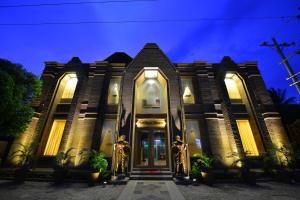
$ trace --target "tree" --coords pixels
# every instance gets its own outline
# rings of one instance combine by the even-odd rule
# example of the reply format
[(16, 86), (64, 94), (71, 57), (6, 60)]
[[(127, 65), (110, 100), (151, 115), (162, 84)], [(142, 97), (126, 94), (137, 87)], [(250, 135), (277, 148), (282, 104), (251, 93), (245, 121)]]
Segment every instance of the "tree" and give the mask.
[(294, 103), (295, 97), (291, 97), (287, 98), (286, 95), (286, 91), (284, 90), (271, 88), (271, 89), (268, 90), (275, 105), (279, 113), (281, 114), (284, 124), (289, 124), (300, 118), (300, 105)]
[(295, 97), (292, 97), (286, 98), (286, 90), (278, 89), (276, 89), (272, 88), (268, 90), (274, 103), (278, 108), (279, 105), (279, 107), (284, 105), (291, 104), (295, 99)]
[(33, 115), (34, 111), (31, 105), (33, 99), (40, 95), (41, 91), (41, 87), (42, 83), (35, 75), (31, 73), (26, 71), (20, 64), (15, 64), (10, 62), (6, 60), (0, 59), (0, 136), (8, 137), (12, 137), (17, 136), (26, 130), (30, 122)]

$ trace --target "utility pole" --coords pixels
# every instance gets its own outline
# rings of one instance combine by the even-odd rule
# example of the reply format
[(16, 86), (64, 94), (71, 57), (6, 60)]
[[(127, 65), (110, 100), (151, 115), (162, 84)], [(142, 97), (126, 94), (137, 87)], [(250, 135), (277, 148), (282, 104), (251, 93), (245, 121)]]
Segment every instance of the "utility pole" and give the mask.
[(300, 96), (300, 88), (299, 83), (300, 83), (297, 78), (297, 74), (298, 75), (300, 74), (298, 73), (295, 74), (288, 61), (288, 58), (286, 58), (283, 52), (281, 47), (288, 47), (296, 44), (294, 43), (296, 42), (289, 43), (283, 42), (285, 43), (279, 44), (278, 43), (274, 37), (272, 37), (272, 40), (273, 44), (268, 44), (267, 42), (263, 42), (260, 46), (262, 46), (275, 47), (279, 55), (282, 60), (280, 63), (280, 64), (284, 64), (285, 67), (289, 74), (289, 77), (286, 79), (292, 79), (292, 84), (289, 86), (295, 86)]

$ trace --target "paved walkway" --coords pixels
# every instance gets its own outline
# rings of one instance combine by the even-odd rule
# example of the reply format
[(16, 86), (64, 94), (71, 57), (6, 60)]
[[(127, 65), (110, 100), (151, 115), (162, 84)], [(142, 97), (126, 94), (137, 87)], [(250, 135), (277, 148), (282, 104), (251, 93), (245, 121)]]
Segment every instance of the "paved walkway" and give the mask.
[(243, 184), (217, 184), (211, 187), (205, 185), (193, 186), (176, 185), (171, 181), (129, 181), (127, 185), (111, 185), (88, 187), (86, 183), (76, 183), (64, 184), (60, 186), (55, 186), (51, 183), (43, 182), (32, 182), (28, 181), (21, 185), (17, 185), (13, 184), (9, 181), (4, 181), (0, 180), (0, 200), (85, 200), (156, 200), (184, 200), (240, 200), (300, 200), (300, 184), (295, 184), (293, 185), (275, 182), (268, 182), (260, 183), (256, 186), (250, 186)]
[(174, 183), (173, 181), (130, 181), (119, 197), (118, 200), (129, 200), (127, 199), (136, 200), (183, 200), (185, 199)]

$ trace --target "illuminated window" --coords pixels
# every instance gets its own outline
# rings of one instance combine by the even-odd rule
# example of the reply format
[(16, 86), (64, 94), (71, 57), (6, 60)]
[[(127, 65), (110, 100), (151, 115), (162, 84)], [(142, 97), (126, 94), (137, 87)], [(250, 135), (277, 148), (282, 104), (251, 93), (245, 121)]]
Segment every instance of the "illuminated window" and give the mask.
[(114, 120), (105, 120), (103, 124), (101, 136), (100, 148), (100, 152), (104, 153), (106, 156), (111, 157), (112, 155), (114, 142), (115, 130), (116, 121)]
[(58, 153), (59, 147), (62, 137), (64, 129), (66, 122), (66, 120), (61, 120), (55, 119), (53, 122), (50, 133), (48, 139), (45, 149), (44, 154), (44, 156), (54, 156)]
[(240, 135), (241, 138), (244, 151), (247, 155), (253, 156), (257, 156), (259, 155), (258, 151), (253, 134), (252, 130), (250, 126), (249, 120), (236, 120), (236, 121)]
[(64, 79), (67, 78), (68, 78), (68, 79), (65, 85), (61, 99), (64, 100), (69, 100), (73, 98), (76, 87), (78, 80), (77, 78), (70, 75), (66, 75)]
[(199, 124), (197, 120), (186, 120), (187, 132), (187, 137), (190, 156), (194, 156), (197, 154), (202, 154), (202, 147), (200, 135)]
[(119, 99), (120, 83), (120, 79), (111, 79), (109, 86), (108, 97), (108, 101), (106, 102), (110, 105), (117, 105), (119, 103)]
[(229, 97), (232, 100), (240, 100), (242, 99), (240, 93), (237, 83), (237, 79), (240, 79), (236, 76), (238, 75), (232, 74), (227, 74), (225, 78), (225, 82)]
[(183, 78), (181, 81), (182, 85), (183, 97), (184, 104), (193, 104), (195, 103), (195, 99), (193, 89), (192, 79), (187, 78)]

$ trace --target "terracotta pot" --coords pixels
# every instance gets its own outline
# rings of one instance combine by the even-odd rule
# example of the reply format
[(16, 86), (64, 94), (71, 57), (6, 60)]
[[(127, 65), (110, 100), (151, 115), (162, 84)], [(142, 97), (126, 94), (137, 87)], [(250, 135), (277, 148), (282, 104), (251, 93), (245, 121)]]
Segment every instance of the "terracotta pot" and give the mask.
[(211, 186), (212, 186), (215, 180), (214, 177), (213, 173), (209, 172), (201, 172), (202, 179), (205, 184)]
[(90, 172), (89, 177), (89, 185), (92, 186), (96, 184), (99, 180), (99, 177), (100, 173), (98, 172)]

